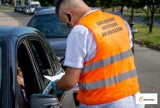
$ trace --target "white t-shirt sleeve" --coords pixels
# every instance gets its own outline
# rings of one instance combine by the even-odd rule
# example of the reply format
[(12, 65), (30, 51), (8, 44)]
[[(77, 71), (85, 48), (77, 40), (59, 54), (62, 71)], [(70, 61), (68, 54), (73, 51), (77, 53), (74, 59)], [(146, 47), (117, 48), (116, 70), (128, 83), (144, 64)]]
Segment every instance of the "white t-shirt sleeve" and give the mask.
[(132, 43), (133, 37), (133, 36), (131, 32), (131, 29), (128, 23), (125, 21), (127, 27), (129, 31), (129, 36), (131, 48), (133, 45), (133, 41)]
[(89, 29), (82, 25), (76, 25), (72, 30), (67, 39), (67, 46), (66, 51), (65, 60), (63, 65), (72, 67), (77, 68), (83, 68), (84, 62), (89, 60), (93, 58), (95, 55), (96, 46), (95, 41), (93, 37), (93, 35)]

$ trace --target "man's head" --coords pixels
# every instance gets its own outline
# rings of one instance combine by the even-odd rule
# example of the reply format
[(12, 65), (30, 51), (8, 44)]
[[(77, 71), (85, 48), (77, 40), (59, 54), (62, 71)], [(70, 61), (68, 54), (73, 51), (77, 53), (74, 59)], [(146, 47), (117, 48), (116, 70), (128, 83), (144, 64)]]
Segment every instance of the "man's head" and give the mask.
[(61, 20), (71, 26), (69, 27), (71, 28), (76, 25), (81, 18), (84, 14), (91, 10), (82, 0), (56, 0), (56, 13), (60, 20)]

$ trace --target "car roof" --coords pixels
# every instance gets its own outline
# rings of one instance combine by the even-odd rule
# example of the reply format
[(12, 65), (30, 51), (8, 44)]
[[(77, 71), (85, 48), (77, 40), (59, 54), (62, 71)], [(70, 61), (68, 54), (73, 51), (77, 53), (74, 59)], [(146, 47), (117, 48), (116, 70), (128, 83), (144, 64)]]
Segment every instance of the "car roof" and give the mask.
[(55, 14), (56, 12), (55, 11), (55, 7), (50, 7), (47, 9), (43, 9), (38, 11), (33, 15), (40, 15), (51, 14)]
[(19, 27), (14, 27), (4, 26), (0, 26), (0, 38), (6, 37), (9, 38), (13, 36), (20, 37), (25, 34), (40, 33), (37, 29), (30, 27), (21, 27), (23, 26)]
[[(46, 8), (38, 11), (33, 15), (39, 15), (52, 14), (56, 14), (55, 9), (55, 7), (48, 7), (46, 10)], [(96, 7), (91, 7), (93, 10), (97, 9), (101, 9), (100, 8)]]

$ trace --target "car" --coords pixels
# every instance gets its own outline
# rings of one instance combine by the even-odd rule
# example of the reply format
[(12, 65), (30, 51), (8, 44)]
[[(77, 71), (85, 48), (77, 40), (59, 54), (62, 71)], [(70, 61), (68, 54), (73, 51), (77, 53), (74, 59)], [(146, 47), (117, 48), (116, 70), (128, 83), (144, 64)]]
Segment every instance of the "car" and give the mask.
[(35, 12), (35, 8), (40, 7), (39, 5), (35, 5), (31, 4), (33, 5), (28, 5), (28, 7), (30, 14), (34, 14)]
[(14, 12), (18, 12), (19, 5), (16, 5), (14, 8)]
[(26, 6), (24, 5), (19, 5), (15, 6), (14, 12), (15, 11), (16, 12), (23, 13), (23, 11)]
[(32, 15), (33, 14), (33, 10), (30, 5), (26, 5), (26, 8), (24, 8), (23, 13), (27, 15)]
[[(64, 72), (55, 54), (51, 49), (46, 39), (40, 31), (34, 28), (28, 27), (4, 27), (0, 26), (0, 108), (56, 108), (60, 108), (59, 102), (60, 104), (60, 101), (63, 107), (64, 108), (66, 108), (66, 106), (69, 108), (76, 108), (74, 101), (75, 99), (75, 94), (77, 94), (77, 91), (73, 90), (66, 92), (63, 93), (63, 97), (59, 97), (52, 89), (46, 94), (44, 92), (50, 83), (50, 79), (49, 81), (45, 76), (53, 76), (57, 74), (64, 73)], [(19, 67), (22, 71), (23, 80), (25, 86), (22, 89), (17, 78), (18, 73), (17, 71), (17, 67)]]
[(30, 15), (31, 13), (29, 10), (29, 6), (28, 5), (23, 9), (23, 13), (27, 15)]
[(14, 8), (14, 12), (20, 12), (21, 10), (21, 5), (16, 5)]
[(45, 9), (56, 8), (54, 7), (36, 7), (34, 11), (34, 14), (40, 10)]
[(25, 14), (27, 14), (25, 12), (27, 11), (25, 10), (29, 10), (28, 9), (27, 5), (25, 5), (21, 7), (21, 13)]
[(41, 31), (46, 37), (50, 45), (54, 50), (56, 54), (59, 58), (64, 58), (66, 47), (66, 41), (67, 37), (70, 32), (70, 30), (66, 25), (66, 24), (61, 22), (58, 18), (55, 12), (55, 7), (51, 7), (53, 8), (43, 9), (42, 9), (36, 12), (28, 23), (27, 26), (36, 28), (37, 29)]

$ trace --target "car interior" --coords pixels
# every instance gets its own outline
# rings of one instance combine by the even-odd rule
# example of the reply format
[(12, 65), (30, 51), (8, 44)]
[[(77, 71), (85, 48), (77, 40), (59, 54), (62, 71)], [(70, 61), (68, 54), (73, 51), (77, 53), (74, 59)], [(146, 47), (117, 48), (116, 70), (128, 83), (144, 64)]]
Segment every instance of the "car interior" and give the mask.
[(19, 64), (20, 67), (23, 73), (23, 74), (25, 89), (26, 96), (29, 96), (35, 93), (38, 93), (40, 91), (40, 87), (36, 79), (37, 79), (35, 74), (35, 70), (32, 64), (32, 62), (27, 51), (27, 50), (26, 46), (22, 43), (23, 44), (19, 45), (17, 57)]

